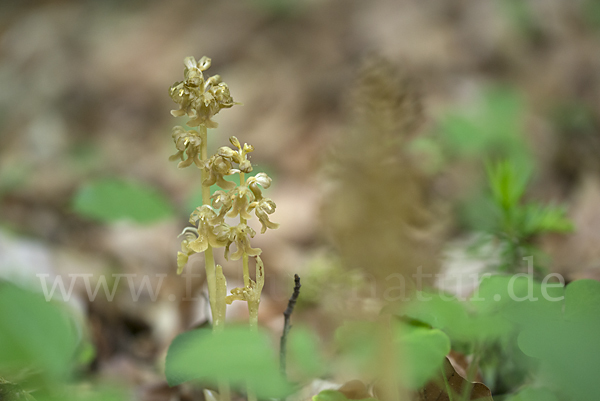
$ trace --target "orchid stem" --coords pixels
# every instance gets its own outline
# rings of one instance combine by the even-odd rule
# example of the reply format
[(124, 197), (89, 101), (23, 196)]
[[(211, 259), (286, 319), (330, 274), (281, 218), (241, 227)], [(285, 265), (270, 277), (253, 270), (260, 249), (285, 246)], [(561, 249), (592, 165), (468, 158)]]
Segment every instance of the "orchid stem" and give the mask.
[[(215, 329), (221, 325), (219, 317), (218, 308), (216, 304), (216, 281), (215, 264), (212, 247), (209, 245), (205, 252), (205, 266), (207, 282), (209, 294), (209, 299), (213, 321), (213, 326)], [(199, 125), (198, 130), (201, 140), (201, 156), (202, 160), (208, 160), (207, 141), (207, 128), (203, 125)], [(207, 177), (208, 172), (204, 169), (201, 169), (202, 189), (202, 205), (210, 205), (210, 187), (203, 184)]]
[[(207, 283), (209, 294), (209, 300), (213, 322), (213, 330), (215, 333), (223, 330), (223, 326), (225, 317), (225, 295), (221, 287), (225, 286), (225, 294), (226, 292), (226, 284), (221, 280), (221, 286), (217, 287), (217, 274), (212, 246), (209, 244), (205, 252), (205, 267)], [(207, 128), (203, 125), (199, 125), (198, 130), (201, 140), (201, 156), (202, 160), (208, 160)], [(205, 169), (201, 169), (202, 189), (202, 205), (210, 205), (210, 186), (204, 185), (204, 181), (208, 178), (208, 173)], [(221, 379), (218, 384), (219, 390), (219, 401), (229, 401), (231, 397), (229, 384)], [(220, 276), (223, 276), (222, 270), (219, 269)]]

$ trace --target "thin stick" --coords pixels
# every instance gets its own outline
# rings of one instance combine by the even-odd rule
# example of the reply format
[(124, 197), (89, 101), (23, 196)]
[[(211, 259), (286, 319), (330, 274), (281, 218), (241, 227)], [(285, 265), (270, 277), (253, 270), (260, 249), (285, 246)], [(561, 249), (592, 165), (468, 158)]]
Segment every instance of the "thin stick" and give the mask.
[(287, 337), (289, 332), (291, 328), (290, 318), (296, 304), (297, 300), (299, 296), (301, 284), (300, 282), (300, 278), (296, 273), (294, 276), (295, 283), (293, 293), (288, 302), (288, 306), (284, 312), (284, 327), (282, 336), (280, 342), (280, 370), (282, 375), (286, 376), (286, 351)]

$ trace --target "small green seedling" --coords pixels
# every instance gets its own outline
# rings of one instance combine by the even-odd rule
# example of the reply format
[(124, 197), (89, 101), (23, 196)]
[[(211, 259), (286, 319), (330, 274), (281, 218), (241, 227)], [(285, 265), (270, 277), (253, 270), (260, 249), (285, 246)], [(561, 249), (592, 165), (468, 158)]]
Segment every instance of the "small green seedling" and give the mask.
[[(493, 236), (499, 241), (502, 252), (499, 270), (507, 272), (516, 272), (524, 257), (540, 254), (532, 242), (537, 236), (548, 233), (564, 233), (573, 230), (573, 225), (566, 215), (566, 209), (560, 206), (544, 205), (534, 202), (524, 202), (523, 199), (528, 180), (528, 174), (520, 172), (510, 161), (505, 160), (495, 163), (490, 163), (486, 166), (488, 181), (491, 188), (491, 213), (490, 229)], [(537, 263), (533, 267), (540, 273), (545, 270)]]

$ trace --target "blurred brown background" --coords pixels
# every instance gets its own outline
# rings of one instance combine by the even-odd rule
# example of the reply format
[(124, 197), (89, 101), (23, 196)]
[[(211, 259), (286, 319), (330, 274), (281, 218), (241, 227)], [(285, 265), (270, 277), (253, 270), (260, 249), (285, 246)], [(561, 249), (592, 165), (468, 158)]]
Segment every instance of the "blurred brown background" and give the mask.
[[(577, 229), (572, 235), (544, 239), (545, 249), (553, 255), (552, 269), (573, 277), (600, 277), (600, 181), (600, 5), (596, 0), (492, 1), (347, 0), (149, 1), (4, 1), (0, 5), (0, 277), (35, 281), (35, 272), (53, 275), (131, 273), (168, 274), (157, 302), (92, 304), (80, 303), (81, 314), (89, 318), (90, 335), (98, 350), (92, 370), (140, 384), (160, 383), (160, 356), (169, 340), (180, 330), (202, 322), (205, 307), (170, 302), (167, 295), (185, 292), (183, 281), (175, 275), (179, 233), (186, 224), (193, 196), (199, 187), (199, 172), (193, 169), (180, 170), (166, 159), (174, 152), (170, 134), (171, 126), (184, 122), (170, 116), (169, 86), (182, 78), (183, 57), (208, 55), (213, 61), (208, 75), (221, 74), (239, 105), (218, 115), (219, 128), (209, 133), (212, 148), (224, 145), (231, 134), (255, 146), (252, 163), (275, 178), (268, 195), (279, 205), (272, 219), (282, 226), (254, 240), (263, 249), (267, 278), (260, 322), (276, 331), (281, 329), (283, 309), (291, 291), (293, 274), (318, 268), (328, 247), (319, 216), (324, 185), (322, 166), (330, 143), (343, 135), (351, 114), (347, 99), (363, 61), (377, 55), (390, 59), (401, 70), (409, 71), (423, 96), (425, 118), (424, 133), (435, 131), (449, 111), (477, 106), (484, 90), (492, 84), (511, 88), (522, 96), (524, 133), (537, 167), (532, 192), (539, 200), (565, 202)], [(105, 225), (82, 217), (72, 211), (72, 198), (82, 184), (101, 177), (124, 177), (155, 187), (173, 204), (176, 216), (148, 226), (124, 221)], [(477, 157), (443, 172), (437, 186), (441, 195), (456, 199), (482, 171)], [(226, 265), (231, 286), (240, 285), (241, 273)], [(450, 236), (459, 237), (464, 232), (460, 223), (451, 223)], [(244, 317), (243, 307), (231, 308), (231, 319)], [(190, 265), (201, 272), (201, 258)]]

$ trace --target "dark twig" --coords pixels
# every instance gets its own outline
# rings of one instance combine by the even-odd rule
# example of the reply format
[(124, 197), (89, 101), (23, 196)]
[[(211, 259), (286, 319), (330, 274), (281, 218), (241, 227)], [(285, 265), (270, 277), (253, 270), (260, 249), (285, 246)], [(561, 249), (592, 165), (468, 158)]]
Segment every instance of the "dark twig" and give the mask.
[(284, 313), (284, 327), (280, 342), (280, 370), (282, 375), (286, 376), (286, 351), (287, 337), (289, 332), (291, 328), (290, 318), (293, 311), (299, 295), (301, 285), (299, 276), (296, 273), (294, 276), (295, 283), (293, 293), (289, 300), (288, 305)]

